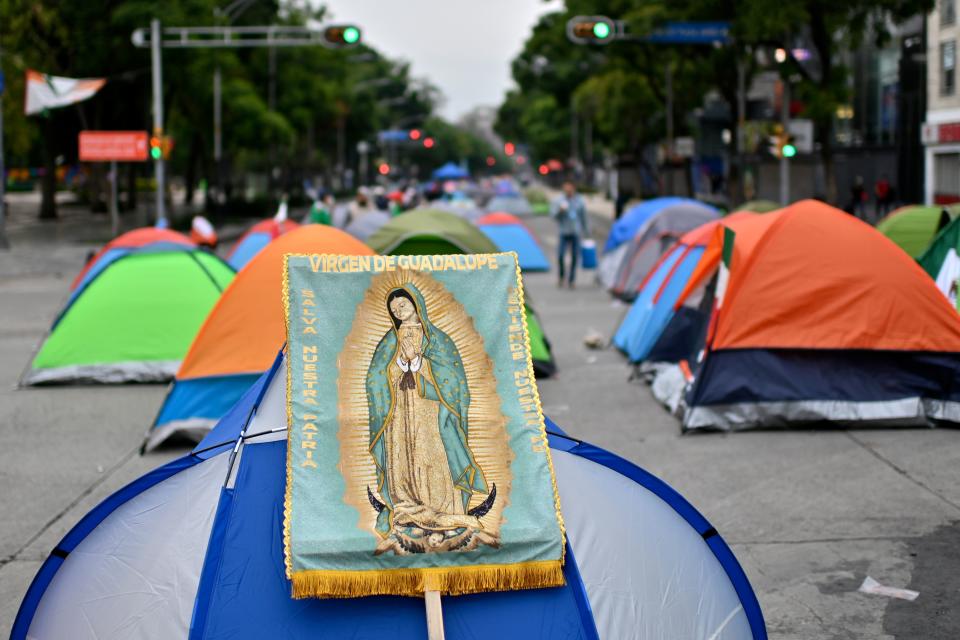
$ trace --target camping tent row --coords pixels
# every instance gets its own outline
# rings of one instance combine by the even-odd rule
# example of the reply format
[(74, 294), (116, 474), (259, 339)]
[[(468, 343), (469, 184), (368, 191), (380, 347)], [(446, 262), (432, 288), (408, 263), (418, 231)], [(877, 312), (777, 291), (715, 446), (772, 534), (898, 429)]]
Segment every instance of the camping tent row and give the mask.
[(604, 247), (604, 254), (598, 266), (597, 277), (603, 286), (616, 296), (629, 301), (634, 299), (646, 275), (664, 252), (684, 233), (719, 217), (719, 213), (710, 206), (686, 198), (666, 197), (642, 202), (625, 213), (612, 227)]
[(516, 253), (521, 271), (527, 272), (538, 271), (549, 271), (550, 264), (535, 238), (533, 234), (520, 219), (513, 215), (503, 212), (492, 212), (478, 219), (476, 223), (480, 230), (502, 251), (507, 252), (512, 251)]
[[(164, 401), (145, 439), (144, 450), (151, 450), (171, 438), (200, 440), (270, 365), (276, 350), (284, 341), (283, 311), (279, 301), (284, 255), (299, 253), (329, 253), (373, 256), (373, 250), (345, 232), (326, 225), (303, 225), (273, 240), (242, 269), (214, 306), (186, 353)], [(391, 252), (460, 253), (496, 252), (496, 248), (475, 227), (451, 214), (441, 212), (429, 214), (409, 213), (396, 218), (393, 227), (402, 229), (407, 242)], [(535, 368), (542, 376), (555, 372), (548, 342), (534, 313), (528, 307), (528, 325)], [(432, 236), (421, 232), (409, 235), (410, 229), (443, 229), (447, 231)], [(414, 222), (421, 219), (421, 224), (410, 225), (411, 215)]]
[[(227, 262), (237, 271), (243, 268), (250, 260), (273, 240), (282, 235), (298, 227), (298, 223), (282, 216), (260, 221), (249, 228), (233, 247), (227, 258)], [(282, 209), (284, 216), (287, 210)]]
[[(924, 425), (934, 422), (960, 423), (960, 317), (930, 279), (906, 253), (866, 223), (817, 201), (803, 201), (764, 216), (746, 216), (714, 227), (708, 242), (687, 244), (704, 249), (692, 269), (678, 254), (675, 270), (664, 262), (646, 284), (671, 299), (674, 314), (690, 297), (703, 296), (687, 324), (700, 327), (672, 345), (680, 365), (661, 368), (654, 382), (654, 394), (678, 411), (685, 429), (735, 429), (817, 422)], [(650, 310), (634, 330), (655, 337), (663, 322)], [(642, 359), (647, 344), (661, 342), (676, 327), (670, 319), (655, 340), (648, 336), (631, 356)], [(620, 336), (619, 347), (634, 348), (630, 335)], [(637, 304), (649, 304), (649, 293), (644, 289)]]
[[(467, 221), (445, 211), (431, 210), (414, 210), (393, 218), (370, 237), (366, 243), (380, 255), (412, 255), (494, 253), (500, 250), (481, 230)], [(549, 342), (528, 295), (526, 299), (526, 319), (535, 374), (541, 377), (553, 375), (556, 369)]]
[[(697, 266), (702, 262), (716, 266), (717, 255), (704, 255), (718, 227), (733, 228), (736, 222), (752, 214), (738, 212), (719, 220), (709, 222), (687, 233), (661, 257), (641, 284), (638, 295), (614, 335), (613, 344), (628, 356), (630, 362), (653, 361), (679, 361), (694, 356), (689, 350), (703, 331), (708, 314), (701, 312), (699, 306), (703, 292), (703, 282), (711, 273)], [(696, 272), (697, 280), (691, 281)]]
[[(109, 247), (77, 278), (78, 285), (59, 314), (21, 381), (26, 384), (93, 382), (101, 383), (166, 381), (172, 378), (198, 329), (224, 289), (234, 277), (234, 270), (213, 254), (173, 241), (163, 231), (161, 241), (123, 248)], [(152, 234), (144, 230), (138, 237)]]
[[(279, 628), (285, 638), (424, 638), (427, 634), (423, 603), (415, 598), (380, 596), (351, 599), (292, 599), (282, 551), (286, 447), (286, 368), (281, 357), (193, 452), (132, 482), (99, 504), (58, 543), (39, 569), (20, 606), (11, 635), (14, 640), (69, 638), (81, 640), (120, 635), (138, 640), (185, 638), (263, 638), (276, 636)], [(443, 597), (445, 636), (451, 640), (481, 637), (528, 638), (713, 638), (724, 640), (767, 638), (759, 604), (738, 562), (716, 529), (670, 487), (631, 463), (592, 445), (568, 438), (557, 430), (549, 439), (567, 535), (564, 587)]]
[(373, 255), (373, 250), (341, 230), (325, 225), (305, 225), (297, 227), (266, 245), (239, 273), (214, 306), (190, 345), (154, 422), (147, 434), (144, 445), (145, 450), (152, 449), (171, 437), (184, 437), (198, 442), (273, 362), (276, 351), (285, 342), (285, 328), (281, 298), (281, 285), (285, 254), (326, 253), (357, 255)]

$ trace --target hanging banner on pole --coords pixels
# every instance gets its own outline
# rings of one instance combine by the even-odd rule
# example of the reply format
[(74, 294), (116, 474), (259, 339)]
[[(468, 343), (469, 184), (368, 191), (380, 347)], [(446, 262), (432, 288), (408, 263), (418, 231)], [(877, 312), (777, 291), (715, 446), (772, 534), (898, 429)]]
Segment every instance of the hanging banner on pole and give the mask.
[(26, 77), (25, 114), (32, 115), (51, 109), (63, 107), (89, 99), (99, 91), (105, 84), (107, 80), (101, 78), (83, 79), (78, 79), (48, 75), (27, 69)]
[(283, 288), (287, 325), (288, 456), (284, 527), (285, 562), (294, 598), (380, 595), (459, 594), (563, 585), (564, 529), (529, 350), (522, 289), (515, 253), (469, 255), (395, 256), (287, 255)]

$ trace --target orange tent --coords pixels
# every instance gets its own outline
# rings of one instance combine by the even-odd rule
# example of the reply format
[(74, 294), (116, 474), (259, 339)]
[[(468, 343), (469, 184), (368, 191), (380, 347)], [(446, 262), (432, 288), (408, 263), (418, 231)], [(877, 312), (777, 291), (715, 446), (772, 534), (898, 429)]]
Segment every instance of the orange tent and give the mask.
[(145, 444), (148, 450), (174, 434), (201, 438), (272, 363), (285, 338), (284, 312), (281, 302), (283, 255), (293, 253), (332, 253), (358, 255), (375, 255), (370, 248), (341, 230), (325, 225), (305, 225), (288, 232), (270, 243), (247, 264), (223, 293), (190, 346)]
[(717, 229), (704, 255), (725, 263), (716, 281), (714, 309), (704, 346), (704, 354), (687, 397), (685, 428), (717, 427), (730, 428), (812, 421), (922, 423), (932, 420), (960, 421), (960, 318), (924, 271), (889, 239), (859, 220), (821, 202), (807, 200), (769, 214), (738, 220), (729, 230)]

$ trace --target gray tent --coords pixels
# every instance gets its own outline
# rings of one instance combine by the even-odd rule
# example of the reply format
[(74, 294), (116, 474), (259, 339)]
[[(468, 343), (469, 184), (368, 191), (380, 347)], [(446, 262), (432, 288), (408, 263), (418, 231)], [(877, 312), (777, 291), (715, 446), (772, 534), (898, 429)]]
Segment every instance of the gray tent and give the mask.
[(488, 212), (505, 212), (517, 216), (532, 215), (533, 211), (529, 203), (525, 197), (519, 194), (511, 195), (499, 195), (495, 196), (487, 203), (486, 208)]
[(603, 285), (616, 296), (626, 300), (633, 300), (646, 275), (665, 251), (685, 233), (718, 217), (716, 211), (710, 207), (693, 203), (681, 203), (665, 207), (648, 219), (637, 231), (633, 238), (604, 256), (598, 268), (598, 277)]
[(363, 214), (353, 220), (346, 226), (345, 231), (359, 240), (364, 241), (383, 226), (389, 222), (391, 218), (390, 214), (384, 211), (374, 210)]

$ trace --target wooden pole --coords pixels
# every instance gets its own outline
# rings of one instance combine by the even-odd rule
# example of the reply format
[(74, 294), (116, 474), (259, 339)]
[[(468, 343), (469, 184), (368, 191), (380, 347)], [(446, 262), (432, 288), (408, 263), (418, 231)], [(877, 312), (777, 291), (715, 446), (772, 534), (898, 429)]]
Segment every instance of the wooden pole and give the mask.
[(425, 596), (428, 636), (428, 640), (445, 640), (441, 599), (439, 591), (425, 591)]

